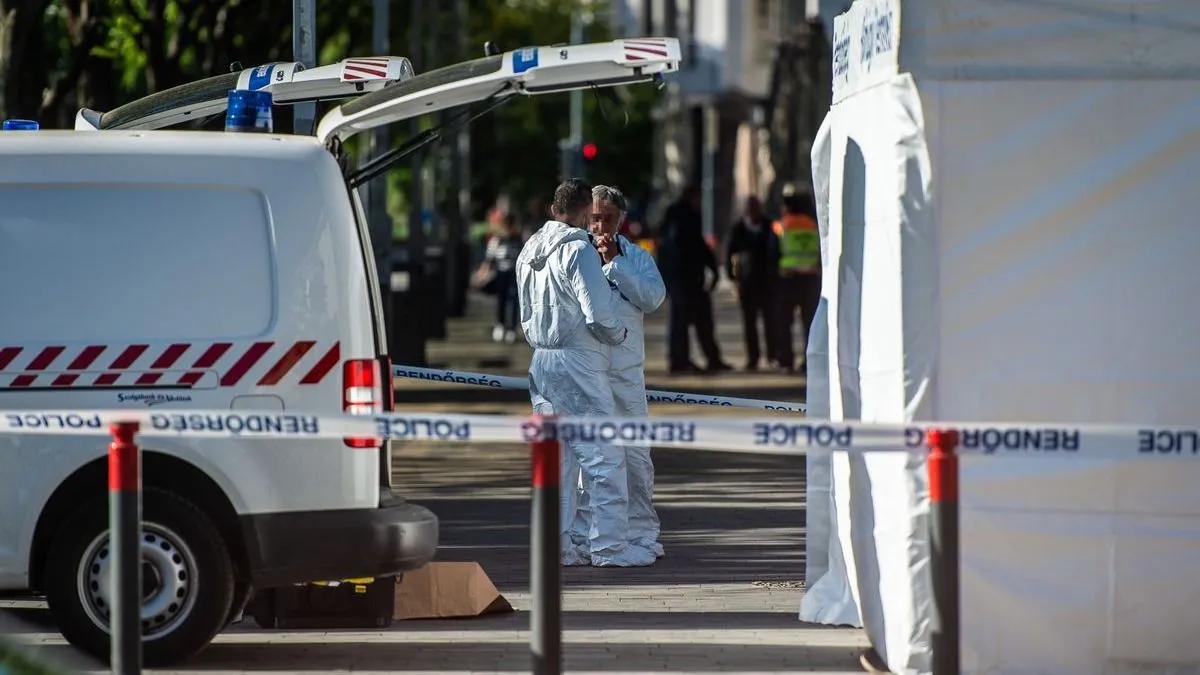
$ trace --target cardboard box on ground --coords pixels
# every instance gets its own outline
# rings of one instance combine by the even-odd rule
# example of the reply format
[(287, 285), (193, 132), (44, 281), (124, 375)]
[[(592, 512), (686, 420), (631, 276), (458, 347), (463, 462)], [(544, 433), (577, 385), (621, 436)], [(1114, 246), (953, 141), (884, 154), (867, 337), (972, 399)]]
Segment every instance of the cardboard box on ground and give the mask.
[(511, 605), (498, 590), (477, 562), (432, 562), (417, 570), (407, 573), (400, 579), (352, 579), (296, 585), (282, 588), (269, 589), (256, 593), (246, 610), (260, 627), (284, 629), (382, 628), (397, 620), (466, 618), (514, 611)]
[(406, 574), (396, 587), (393, 617), (397, 620), (437, 618), (462, 618), (510, 612), (515, 610), (498, 590), (480, 565), (475, 562), (432, 562), (417, 570)]

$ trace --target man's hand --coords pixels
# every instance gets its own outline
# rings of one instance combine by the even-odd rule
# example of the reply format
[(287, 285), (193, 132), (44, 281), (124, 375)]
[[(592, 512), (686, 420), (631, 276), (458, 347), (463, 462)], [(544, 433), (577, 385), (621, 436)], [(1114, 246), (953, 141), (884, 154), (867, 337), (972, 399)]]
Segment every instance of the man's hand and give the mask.
[(618, 243), (613, 235), (605, 234), (596, 237), (596, 247), (600, 254), (605, 264), (611, 263), (616, 257), (620, 255), (620, 248)]

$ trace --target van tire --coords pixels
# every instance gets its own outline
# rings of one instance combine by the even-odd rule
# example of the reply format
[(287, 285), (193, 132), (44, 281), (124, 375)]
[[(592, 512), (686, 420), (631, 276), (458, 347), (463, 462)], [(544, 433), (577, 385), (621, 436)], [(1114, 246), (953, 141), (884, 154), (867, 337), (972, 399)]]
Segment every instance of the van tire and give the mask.
[[(143, 624), (143, 662), (148, 667), (168, 666), (183, 661), (204, 649), (227, 624), (235, 590), (234, 567), (226, 544), (211, 519), (190, 502), (173, 493), (153, 489), (143, 492), (143, 585), (148, 584), (146, 577), (171, 572), (170, 580), (159, 583), (148, 603), (168, 602), (162, 613)], [(108, 663), (111, 654), (108, 629), (97, 621), (108, 622), (102, 588), (87, 581), (89, 575), (102, 578), (107, 551), (108, 511), (106, 500), (99, 498), (81, 506), (61, 523), (50, 545), (44, 577), (47, 602), (61, 632), (69, 643)], [(157, 636), (154, 622), (163, 623), (169, 630)], [(176, 587), (174, 593), (168, 593), (168, 583)], [(172, 598), (182, 598), (182, 605), (172, 602)], [(95, 594), (86, 592), (88, 588), (98, 589)]]

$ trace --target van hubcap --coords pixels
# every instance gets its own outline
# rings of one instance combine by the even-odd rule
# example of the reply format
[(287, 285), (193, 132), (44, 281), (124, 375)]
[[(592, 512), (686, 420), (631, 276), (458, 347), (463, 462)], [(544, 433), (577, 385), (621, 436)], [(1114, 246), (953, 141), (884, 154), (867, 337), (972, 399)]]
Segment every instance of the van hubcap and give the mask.
[[(143, 638), (149, 639), (167, 634), (176, 628), (190, 613), (195, 602), (197, 565), (193, 554), (181, 538), (169, 529), (156, 524), (144, 523), (140, 542), (142, 585), (142, 603), (141, 614)], [(111, 577), (113, 569), (109, 534), (105, 531), (95, 539), (85, 552), (78, 572), (78, 589), (84, 610), (94, 623), (107, 631), (111, 617), (111, 609), (115, 591)]]

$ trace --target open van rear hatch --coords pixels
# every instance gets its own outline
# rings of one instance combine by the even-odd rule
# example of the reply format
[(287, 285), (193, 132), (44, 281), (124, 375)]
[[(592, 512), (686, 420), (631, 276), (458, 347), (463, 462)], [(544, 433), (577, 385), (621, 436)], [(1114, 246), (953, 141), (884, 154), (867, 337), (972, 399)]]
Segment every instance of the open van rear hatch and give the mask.
[(326, 114), (319, 123), (316, 134), (321, 141), (345, 140), (356, 133), (387, 124), (450, 108), (521, 94), (530, 95), (624, 85), (655, 80), (663, 74), (677, 70), (681, 59), (679, 41), (673, 38), (645, 38), (575, 45), (531, 47), (460, 63), (417, 75), (405, 81), (359, 97)]
[(229, 91), (235, 89), (269, 91), (275, 103), (281, 105), (328, 100), (337, 100), (377, 91), (391, 84), (411, 79), (415, 74), (411, 63), (407, 58), (391, 56), (350, 58), (335, 64), (306, 69), (299, 62), (276, 62), (212, 77), (161, 91), (104, 113), (84, 108), (76, 114), (75, 131), (106, 130), (160, 129), (225, 113)]
[[(452, 65), (418, 75), (407, 58), (392, 56), (348, 58), (339, 63), (307, 69), (297, 62), (270, 63), (208, 78), (155, 93), (104, 113), (83, 108), (76, 115), (75, 130), (108, 130), (161, 129), (225, 113), (229, 91), (235, 89), (269, 91), (277, 105), (355, 98), (323, 116), (315, 135), (331, 148), (356, 133), (429, 113), (489, 101), (499, 103), (515, 95), (529, 95), (618, 86), (656, 80), (664, 74), (679, 70), (681, 47), (676, 38), (639, 38), (587, 44), (529, 47)], [(411, 149), (424, 145), (407, 143)]]
[(576, 45), (529, 47), (456, 64), (418, 75), (346, 103), (325, 115), (317, 126), (316, 135), (336, 155), (340, 155), (342, 142), (357, 133), (388, 124), (452, 108), (460, 109), (441, 125), (406, 140), (402, 145), (374, 158), (356, 169), (346, 169), (350, 187), (356, 187), (385, 171), (412, 152), (440, 138), (442, 134), (467, 124), (517, 95), (531, 95), (610, 87), (660, 80), (664, 74), (678, 70), (681, 58), (680, 44), (676, 38), (638, 38)]

